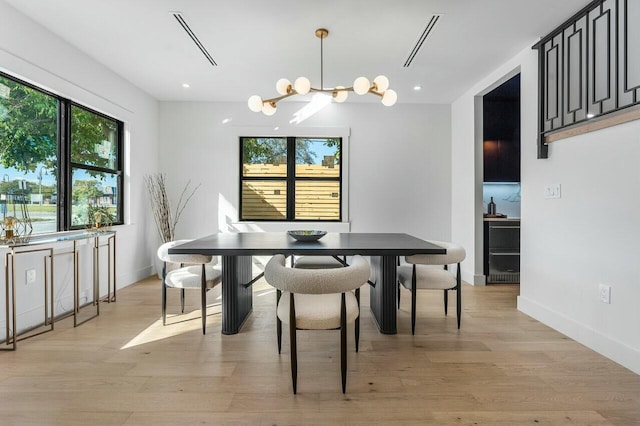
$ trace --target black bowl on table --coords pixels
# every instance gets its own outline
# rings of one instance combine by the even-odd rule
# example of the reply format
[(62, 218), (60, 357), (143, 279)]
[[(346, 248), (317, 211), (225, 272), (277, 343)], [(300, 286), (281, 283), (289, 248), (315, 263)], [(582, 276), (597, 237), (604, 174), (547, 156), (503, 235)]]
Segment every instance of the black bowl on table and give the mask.
[(328, 232), (317, 230), (291, 230), (287, 231), (288, 235), (297, 240), (298, 241), (305, 241), (307, 242), (312, 241), (316, 241), (323, 237)]

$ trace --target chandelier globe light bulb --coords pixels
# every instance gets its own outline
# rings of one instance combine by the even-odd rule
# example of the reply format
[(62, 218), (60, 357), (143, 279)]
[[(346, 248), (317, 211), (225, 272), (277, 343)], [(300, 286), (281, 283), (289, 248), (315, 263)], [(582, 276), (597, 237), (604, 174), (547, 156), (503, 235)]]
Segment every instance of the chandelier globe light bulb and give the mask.
[(382, 93), (386, 91), (389, 87), (389, 80), (386, 76), (382, 75), (380, 75), (375, 78), (373, 82), (376, 86), (376, 90), (378, 93)]
[(301, 95), (305, 95), (309, 93), (311, 86), (311, 84), (308, 78), (304, 77), (298, 77), (295, 81), (294, 83), (294, 87), (297, 93)]
[(388, 106), (393, 106), (397, 101), (397, 94), (394, 90), (390, 89), (385, 91), (382, 97), (381, 101), (383, 105)]
[(290, 81), (286, 78), (282, 78), (277, 81), (276, 85), (276, 89), (279, 94), (284, 95), (288, 94), (291, 90), (292, 86)]
[[(346, 101), (348, 97), (348, 91), (344, 90), (338, 91), (337, 90), (333, 92), (333, 97), (336, 103), (342, 103)], [(336, 86), (335, 89), (346, 89), (342, 86)]]
[(353, 89), (355, 93), (359, 95), (363, 95), (369, 92), (371, 85), (369, 81), (366, 77), (359, 77), (354, 81), (353, 85)]
[(267, 102), (263, 104), (262, 110), (263, 114), (267, 116), (271, 116), (275, 114), (277, 110), (276, 106), (271, 102)]
[(261, 112), (263, 108), (263, 102), (261, 97), (257, 95), (252, 95), (248, 100), (248, 106), (251, 111), (256, 112)]

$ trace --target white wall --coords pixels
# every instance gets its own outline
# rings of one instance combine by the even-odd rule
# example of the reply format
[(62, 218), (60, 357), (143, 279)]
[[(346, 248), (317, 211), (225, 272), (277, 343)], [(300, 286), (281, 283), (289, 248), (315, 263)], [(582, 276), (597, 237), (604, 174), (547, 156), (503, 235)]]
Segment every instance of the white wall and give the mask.
[[(158, 104), (156, 100), (20, 13), (0, 0), (0, 70), (124, 121), (125, 125), (125, 187), (126, 225), (117, 227), (117, 275), (118, 287), (123, 287), (151, 274), (151, 262), (156, 242), (150, 235), (153, 230), (148, 212), (142, 176), (158, 169), (158, 153), (156, 147), (158, 136)], [(21, 289), (23, 299), (36, 301), (36, 297), (29, 297), (29, 289)], [(64, 281), (68, 275), (60, 269), (60, 276), (56, 275), (56, 281)], [(4, 313), (4, 299), (1, 300), (0, 309)], [(34, 306), (24, 306), (27, 311)], [(19, 274), (22, 280), (25, 274)], [(29, 321), (22, 321), (23, 326)]]
[[(473, 124), (477, 94), (482, 94), (515, 70), (521, 70), (522, 127), (521, 282), (518, 309), (640, 374), (640, 310), (637, 305), (640, 298), (640, 239), (640, 223), (637, 212), (640, 207), (640, 126), (638, 121), (552, 143), (547, 160), (536, 159), (537, 115), (537, 54), (528, 47), (511, 60), (480, 81), (452, 105), (453, 185), (453, 205), (452, 234), (466, 240), (467, 244), (477, 247), (478, 234), (473, 226), (478, 210), (477, 200), (470, 196), (482, 182), (478, 177), (478, 161), (470, 155), (455, 155), (477, 150), (480, 146)], [(559, 182), (562, 186), (562, 199), (543, 199), (544, 186)], [(611, 305), (599, 302), (598, 283), (612, 285)], [(456, 176), (475, 167), (476, 180), (472, 182), (472, 174)]]
[[(290, 126), (288, 122), (301, 103), (283, 102), (275, 116), (267, 117), (249, 111), (245, 103), (161, 103), (161, 170), (167, 173), (171, 196), (175, 199), (188, 179), (203, 185), (186, 210), (177, 228), (178, 237), (198, 237), (225, 229), (225, 222), (237, 220), (239, 181), (239, 135), (294, 135), (307, 136), (310, 131), (316, 134), (324, 129), (330, 135), (350, 134), (348, 142), (348, 164), (349, 218), (352, 232), (406, 232), (423, 238), (450, 239), (450, 113), (447, 105), (396, 105), (390, 109), (379, 104), (347, 103), (333, 104), (298, 126)], [(221, 124), (224, 118), (231, 118), (232, 122)], [(218, 222), (219, 211), (222, 221)]]

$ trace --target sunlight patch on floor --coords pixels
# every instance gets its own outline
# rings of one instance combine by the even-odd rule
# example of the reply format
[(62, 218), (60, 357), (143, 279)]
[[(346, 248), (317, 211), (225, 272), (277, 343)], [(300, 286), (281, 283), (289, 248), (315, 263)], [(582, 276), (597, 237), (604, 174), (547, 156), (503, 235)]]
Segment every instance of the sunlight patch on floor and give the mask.
[[(142, 331), (121, 348), (121, 350), (127, 349), (161, 340), (196, 331), (201, 331), (202, 327), (201, 316), (201, 311), (199, 308), (183, 314), (167, 314), (167, 326), (162, 325), (162, 316)], [(214, 303), (207, 306), (207, 327), (221, 321), (221, 304), (219, 300)], [(213, 315), (215, 318), (214, 323), (210, 320)]]

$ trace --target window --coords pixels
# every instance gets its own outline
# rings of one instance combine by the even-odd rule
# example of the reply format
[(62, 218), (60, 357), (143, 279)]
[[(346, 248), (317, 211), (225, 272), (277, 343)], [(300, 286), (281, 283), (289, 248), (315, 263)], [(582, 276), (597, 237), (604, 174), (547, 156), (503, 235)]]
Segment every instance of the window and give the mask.
[(342, 138), (321, 138), (285, 137), (278, 138), (260, 137), (241, 137), (240, 216), (240, 220), (305, 221), (340, 221), (342, 217), (342, 173), (341, 160)]
[(0, 73), (0, 196), (0, 219), (5, 225), (7, 217), (13, 217), (19, 226), (28, 227), (20, 231), (25, 234), (31, 233), (35, 234), (84, 228), (93, 223), (94, 215), (99, 209), (102, 220), (117, 224), (123, 223), (122, 191), (122, 143), (123, 123), (9, 76)]
[(71, 171), (71, 226), (85, 226), (93, 222), (93, 211), (100, 209), (106, 212), (111, 222), (122, 217), (118, 202), (120, 191), (119, 137), (121, 133), (121, 124), (115, 120), (76, 105), (71, 105), (70, 149), (71, 155), (70, 167)]

